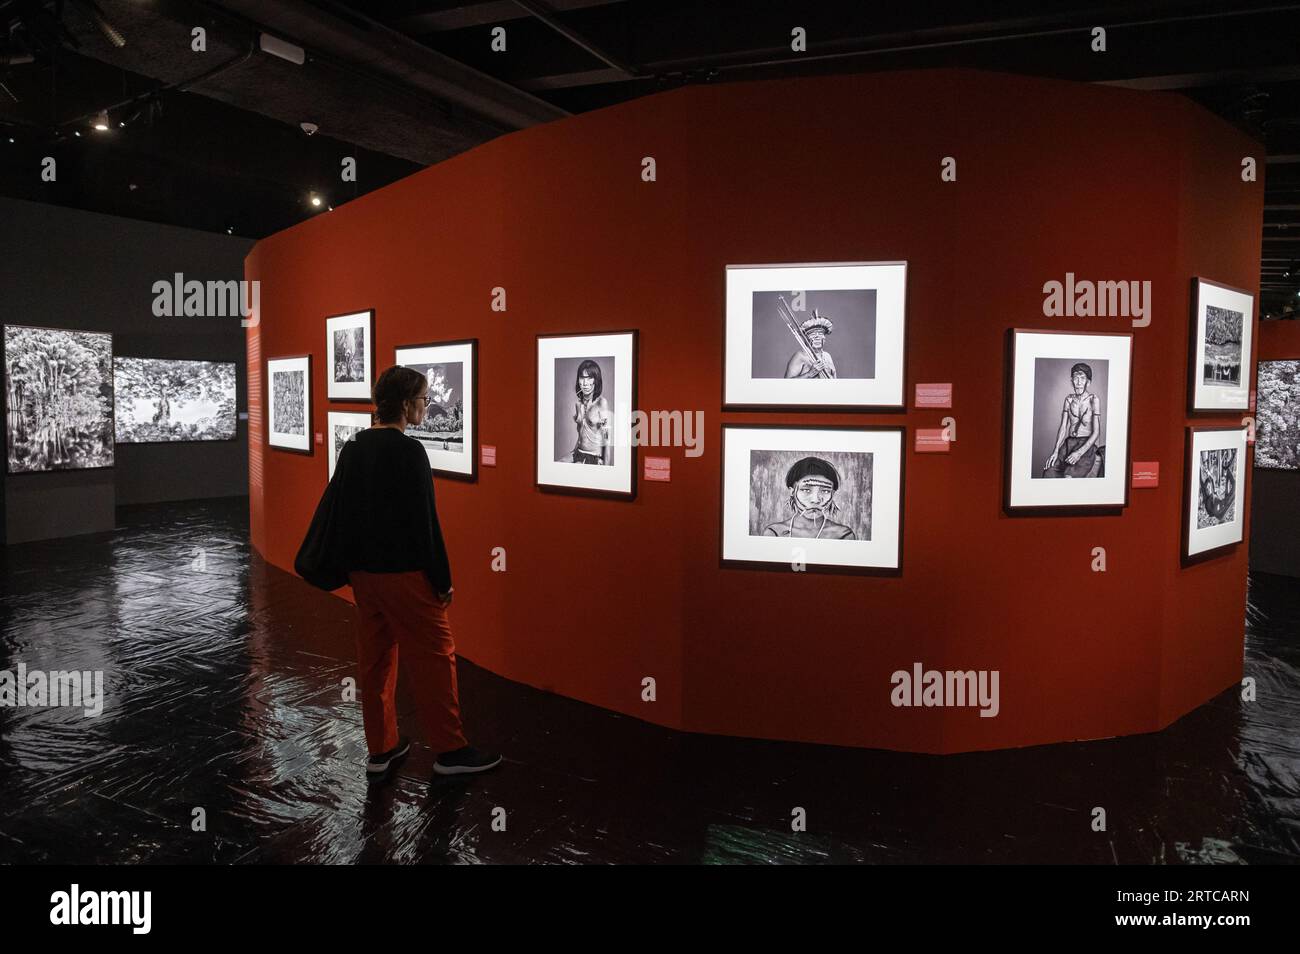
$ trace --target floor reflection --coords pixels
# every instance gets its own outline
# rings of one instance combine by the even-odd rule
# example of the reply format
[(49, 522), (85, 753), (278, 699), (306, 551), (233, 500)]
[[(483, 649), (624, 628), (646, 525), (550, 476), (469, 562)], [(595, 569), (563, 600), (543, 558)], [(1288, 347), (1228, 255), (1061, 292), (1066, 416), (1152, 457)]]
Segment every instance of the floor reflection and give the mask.
[[(1258, 574), (1251, 580), (1245, 667), (1258, 683), (1258, 702), (1244, 703), (1230, 690), (1158, 735), (943, 758), (680, 734), (509, 682), (462, 662), (462, 699), (471, 736), (501, 745), (509, 764), (480, 780), (430, 780), (433, 754), (418, 746), (392, 785), (369, 791), (363, 778), (364, 745), (357, 706), (342, 702), (342, 680), (351, 674), (351, 607), (266, 564), (248, 548), (246, 499), (122, 509), (114, 533), (10, 547), (0, 557), (0, 669), (105, 669), (105, 715), (87, 720), (77, 710), (0, 708), (0, 862), (71, 863), (618, 863), (1090, 862), (1243, 863), (1300, 862), (1300, 581)], [(1090, 809), (1107, 806), (1109, 832), (1091, 832)], [(807, 810), (808, 832), (791, 833), (791, 809)], [(504, 809), (505, 831), (493, 829), (494, 811)], [(409, 699), (403, 696), (403, 716), (414, 726)]]

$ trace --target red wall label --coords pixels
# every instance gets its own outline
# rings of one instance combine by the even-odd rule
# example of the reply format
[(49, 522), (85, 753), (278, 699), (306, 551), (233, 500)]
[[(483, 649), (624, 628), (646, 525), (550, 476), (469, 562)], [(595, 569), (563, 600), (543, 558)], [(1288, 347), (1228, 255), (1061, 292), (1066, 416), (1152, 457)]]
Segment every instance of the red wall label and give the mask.
[(1131, 487), (1136, 488), (1154, 488), (1159, 486), (1159, 462), (1142, 462), (1134, 461), (1132, 467), (1132, 478)]
[(483, 466), (496, 466), (496, 445), (481, 445), (481, 462)]
[(664, 457), (644, 457), (644, 479), (651, 481), (659, 481), (666, 482), (670, 481), (670, 475), (671, 459)]
[(944, 436), (944, 428), (918, 428), (915, 432), (915, 449), (917, 453), (949, 453), (950, 443)]
[(324, 444), (323, 436), (322, 432), (315, 432), (315, 444)]
[(915, 407), (920, 408), (951, 408), (953, 385), (949, 383), (917, 383), (915, 387)]

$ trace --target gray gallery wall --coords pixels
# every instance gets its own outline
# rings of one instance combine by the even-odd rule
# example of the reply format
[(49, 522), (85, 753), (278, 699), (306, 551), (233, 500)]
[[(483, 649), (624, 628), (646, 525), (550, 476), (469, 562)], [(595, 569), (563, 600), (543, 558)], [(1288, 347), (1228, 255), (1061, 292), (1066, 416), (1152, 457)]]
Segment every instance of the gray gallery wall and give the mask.
[(1253, 473), (1251, 508), (1250, 543), (1250, 570), (1300, 577), (1300, 471), (1256, 468)]
[[(113, 332), (114, 355), (231, 361), (237, 362), (237, 409), (246, 412), (245, 337), (238, 318), (154, 317), (152, 284), (181, 272), (187, 279), (223, 281), (243, 279), (243, 260), (254, 241), (47, 205), (0, 198), (0, 322)], [(116, 446), (116, 464), (110, 470), (4, 475), (4, 542), (11, 543), (113, 529), (115, 505), (247, 494), (247, 421), (239, 420), (236, 441)]]

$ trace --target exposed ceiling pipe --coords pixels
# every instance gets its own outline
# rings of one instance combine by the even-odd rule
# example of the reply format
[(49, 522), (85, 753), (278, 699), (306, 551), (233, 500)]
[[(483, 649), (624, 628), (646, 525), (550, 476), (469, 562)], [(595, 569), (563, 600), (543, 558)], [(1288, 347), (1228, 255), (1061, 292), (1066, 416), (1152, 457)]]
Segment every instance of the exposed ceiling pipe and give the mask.
[[(1203, 13), (1174, 14), (1116, 19), (1117, 13), (1103, 10), (1052, 14), (999, 21), (980, 22), (842, 39), (833, 44), (837, 49), (822, 53), (806, 53), (755, 60), (743, 58), (751, 51), (742, 51), (725, 58), (730, 62), (720, 62), (718, 56), (700, 56), (644, 63), (641, 70), (654, 74), (682, 72), (705, 68), (717, 71), (728, 71), (795, 66), (802, 64), (1036, 39), (1085, 31), (1095, 26), (1104, 26), (1109, 30), (1252, 16), (1300, 9), (1300, 2), (1267, 4)], [(1122, 81), (1109, 81), (1114, 85), (1122, 85)]]

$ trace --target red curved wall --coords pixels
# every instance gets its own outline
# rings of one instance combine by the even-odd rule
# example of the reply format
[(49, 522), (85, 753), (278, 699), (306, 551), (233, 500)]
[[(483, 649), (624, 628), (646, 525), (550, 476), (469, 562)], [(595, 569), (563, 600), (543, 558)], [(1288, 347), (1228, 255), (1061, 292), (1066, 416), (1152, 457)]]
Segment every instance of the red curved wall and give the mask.
[(1291, 319), (1260, 322), (1260, 341), (1258, 353), (1260, 361), (1294, 359), (1300, 356), (1300, 320)]
[[(314, 430), (325, 431), (324, 317), (374, 307), (381, 368), (401, 343), (480, 338), (480, 441), (498, 446), (499, 466), (480, 469), (479, 483), (437, 482), (458, 592), (453, 618), (461, 654), (502, 675), (670, 727), (707, 732), (937, 753), (1154, 731), (1241, 679), (1247, 548), (1187, 569), (1179, 566), (1190, 276), (1257, 290), (1263, 184), (1240, 181), (1241, 158), (1262, 150), (1226, 124), (1177, 96), (957, 70), (687, 88), (509, 135), (260, 242), (247, 259), (247, 277), (263, 282), (261, 324), (249, 331), (252, 543), (274, 564), (288, 569), (327, 477), (323, 446), (311, 458), (263, 447), (261, 371), (267, 356), (314, 353)], [(1002, 513), (1004, 331), (1012, 325), (1123, 332), (1127, 320), (1043, 318), (1043, 283), (1069, 273), (1092, 280), (1151, 280), (1154, 320), (1135, 331), (1132, 459), (1161, 462), (1160, 488), (1134, 491), (1121, 517), (1011, 518)], [(724, 266), (729, 263), (898, 260), (909, 261), (907, 383), (953, 381), (954, 410), (884, 415), (720, 413)], [(907, 455), (903, 575), (891, 578), (720, 569), (718, 546), (721, 422), (888, 423), (933, 427), (945, 413), (957, 418), (957, 441), (949, 455)], [(538, 493), (533, 487), (534, 335), (638, 327), (640, 407), (705, 411), (705, 455), (687, 459), (680, 448), (649, 451), (673, 458), (671, 483), (641, 482), (634, 503)], [(890, 706), (891, 673), (920, 661), (929, 669), (999, 669), (1002, 712)], [(507, 288), (508, 312), (490, 311), (492, 287)], [(490, 572), (490, 550), (506, 547), (508, 571)], [(1108, 573), (1091, 572), (1093, 547), (1107, 548)], [(957, 182), (939, 180), (943, 156), (957, 159)], [(641, 181), (641, 157), (656, 158), (658, 181)], [(641, 702), (643, 677), (657, 679), (658, 701)], [(595, 582), (605, 610), (583, 596)]]

